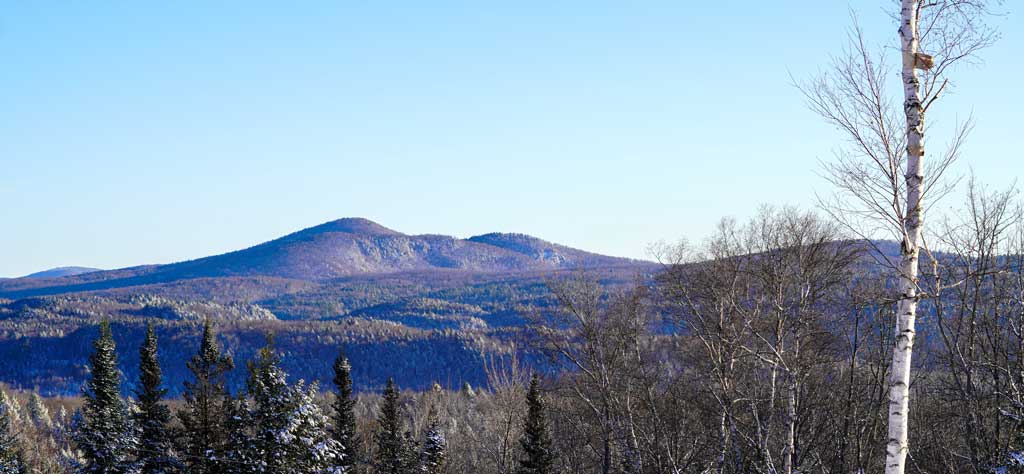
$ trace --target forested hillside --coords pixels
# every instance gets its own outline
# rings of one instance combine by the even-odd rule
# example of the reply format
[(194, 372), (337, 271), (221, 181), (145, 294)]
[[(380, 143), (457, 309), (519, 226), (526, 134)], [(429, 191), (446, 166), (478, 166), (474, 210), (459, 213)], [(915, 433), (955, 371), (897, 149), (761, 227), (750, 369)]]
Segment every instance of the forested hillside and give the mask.
[[(531, 313), (546, 311), (554, 302), (548, 286), (586, 271), (612, 290), (652, 277), (659, 266), (653, 263), (606, 257), (561, 246), (520, 234), (490, 234), (465, 240), (441, 236), (408, 236), (363, 219), (337, 219), (246, 250), (176, 264), (140, 267), (51, 278), (28, 278), (0, 281), (0, 380), (14, 387), (37, 389), (45, 395), (73, 395), (79, 393), (86, 371), (88, 350), (99, 320), (111, 320), (121, 348), (136, 346), (151, 322), (164, 340), (179, 342), (184, 350), (168, 353), (165, 374), (175, 396), (185, 376), (185, 360), (199, 328), (207, 319), (217, 324), (229, 352), (245, 359), (257, 350), (266, 334), (274, 333), (289, 372), (304, 379), (325, 381), (328, 356), (340, 343), (350, 347), (355, 385), (360, 390), (380, 389), (388, 376), (400, 376), (408, 388), (426, 388), (437, 381), (448, 387), (483, 384), (485, 358), (510, 353)], [(240, 370), (227, 375), (230, 386), (241, 387), (245, 374)], [(129, 361), (138, 356), (128, 349), (118, 356)]]

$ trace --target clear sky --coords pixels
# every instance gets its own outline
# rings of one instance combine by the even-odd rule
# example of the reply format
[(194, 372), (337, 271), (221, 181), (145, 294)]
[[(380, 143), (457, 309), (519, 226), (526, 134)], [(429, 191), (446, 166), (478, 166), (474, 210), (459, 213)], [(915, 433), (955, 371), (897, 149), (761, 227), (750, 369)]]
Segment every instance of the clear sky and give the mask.
[[(759, 203), (814, 205), (814, 193), (828, 191), (816, 164), (836, 147), (837, 135), (806, 110), (789, 77), (810, 77), (843, 45), (852, 6), (871, 36), (887, 43), (897, 34), (885, 0), (856, 2), (810, 1), (631, 2), (590, 0), (557, 2), (202, 2), (3, 2), (0, 11), (0, 276), (15, 276), (55, 266), (76, 265), (110, 268), (194, 258), (241, 248), (338, 217), (361, 216), (406, 233), (440, 233), (464, 237), (492, 231), (523, 232), (568, 245), (614, 255), (643, 257), (651, 241), (706, 237), (720, 216), (748, 217)], [(950, 122), (973, 113), (978, 122), (959, 172), (971, 165), (982, 180), (1002, 186), (1023, 173), (1020, 79), (1024, 54), (1023, 11), (995, 20), (1005, 37), (984, 55), (985, 64), (956, 73), (958, 88), (928, 118)]]

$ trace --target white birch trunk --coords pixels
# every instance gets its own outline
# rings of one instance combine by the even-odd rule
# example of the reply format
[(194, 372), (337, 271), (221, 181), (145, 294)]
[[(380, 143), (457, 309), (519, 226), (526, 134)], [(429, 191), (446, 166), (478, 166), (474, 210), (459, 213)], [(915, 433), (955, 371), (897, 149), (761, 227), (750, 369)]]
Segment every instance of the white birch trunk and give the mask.
[(901, 25), (899, 30), (902, 56), (902, 79), (904, 88), (907, 143), (907, 166), (905, 178), (907, 196), (903, 230), (899, 282), (900, 298), (897, 304), (896, 315), (897, 323), (895, 344), (893, 352), (889, 393), (888, 436), (885, 474), (904, 474), (908, 447), (909, 390), (912, 350), (915, 334), (915, 321), (917, 305), (917, 288), (919, 253), (922, 229), (923, 141), (924, 137), (923, 113), (915, 60), (918, 49), (918, 9), (920, 0), (901, 0)]
[(794, 470), (796, 418), (796, 396), (797, 388), (795, 375), (789, 373), (789, 379), (787, 389), (786, 424), (786, 444), (784, 449), (783, 474), (793, 474)]

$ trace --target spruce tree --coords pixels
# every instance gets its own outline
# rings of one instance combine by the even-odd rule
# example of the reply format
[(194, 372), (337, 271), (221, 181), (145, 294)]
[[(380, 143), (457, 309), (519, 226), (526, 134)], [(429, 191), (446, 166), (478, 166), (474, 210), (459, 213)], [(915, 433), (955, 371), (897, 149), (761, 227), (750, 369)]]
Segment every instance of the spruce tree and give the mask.
[(11, 405), (8, 401), (8, 395), (4, 390), (0, 389), (0, 432), (0, 474), (19, 474), (26, 471), (21, 459), (21, 447), (17, 435), (17, 427), (15, 421), (15, 415), (10, 408)]
[(100, 325), (100, 335), (93, 344), (94, 350), (90, 357), (91, 374), (83, 392), (84, 402), (79, 423), (75, 426), (73, 438), (78, 449), (82, 454), (84, 462), (77, 472), (95, 474), (117, 474), (137, 472), (131, 456), (136, 451), (138, 440), (126, 403), (121, 397), (119, 388), (120, 376), (117, 366), (116, 349), (109, 322), (104, 320)]
[(429, 474), (440, 474), (445, 472), (446, 454), (446, 440), (440, 426), (440, 422), (435, 408), (432, 405), (428, 413), (427, 426), (424, 436), (422, 457), (420, 463), (422, 473)]
[(539, 381), (535, 374), (531, 380), (526, 399), (528, 411), (524, 423), (524, 431), (520, 442), (523, 454), (516, 474), (548, 474), (554, 472), (554, 455), (551, 438), (548, 429), (544, 403), (539, 390)]
[(204, 325), (201, 344), (198, 352), (187, 364), (194, 380), (185, 382), (184, 406), (178, 415), (182, 425), (181, 448), (187, 460), (187, 471), (191, 474), (216, 474), (232, 472), (218, 460), (224, 456), (226, 437), (221, 425), (225, 419), (225, 405), (230, 399), (226, 386), (226, 375), (233, 367), (232, 359), (222, 353), (209, 320)]
[(254, 474), (258, 472), (256, 463), (252, 458), (252, 438), (250, 434), (251, 424), (247, 401), (243, 393), (239, 393), (237, 398), (226, 400), (224, 405), (225, 415), (223, 427), (226, 437), (224, 454), (222, 458), (222, 465), (231, 466), (232, 474)]
[(376, 466), (376, 472), (380, 474), (405, 474), (408, 463), (408, 450), (406, 440), (403, 434), (403, 430), (400, 411), (400, 394), (390, 377), (384, 391), (378, 421), (378, 431), (376, 435), (377, 450), (375, 462)]
[(140, 433), (138, 459), (142, 474), (164, 474), (180, 471), (181, 465), (173, 455), (169, 424), (171, 417), (170, 409), (162, 402), (167, 390), (162, 387), (162, 374), (157, 355), (157, 338), (152, 324), (149, 324), (145, 340), (140, 348), (139, 386), (135, 392), (138, 402), (138, 410), (135, 414), (135, 421)]
[(272, 339), (268, 337), (268, 345), (261, 350), (257, 360), (249, 364), (250, 375), (247, 386), (252, 403), (249, 419), (255, 433), (250, 443), (251, 450), (248, 456), (255, 461), (256, 471), (262, 473), (318, 474), (343, 474), (339, 445), (328, 433), (329, 419), (315, 402), (317, 389), (315, 383), (307, 389), (301, 381), (294, 386), (287, 385), (287, 376), (280, 366), (280, 357), (273, 348)]
[(341, 464), (348, 474), (356, 474), (358, 457), (356, 434), (356, 419), (354, 411), (355, 401), (353, 394), (351, 375), (351, 366), (342, 349), (333, 364), (334, 374), (335, 396), (332, 406), (333, 410), (332, 417), (333, 428), (332, 433), (333, 437), (339, 444), (341, 452)]

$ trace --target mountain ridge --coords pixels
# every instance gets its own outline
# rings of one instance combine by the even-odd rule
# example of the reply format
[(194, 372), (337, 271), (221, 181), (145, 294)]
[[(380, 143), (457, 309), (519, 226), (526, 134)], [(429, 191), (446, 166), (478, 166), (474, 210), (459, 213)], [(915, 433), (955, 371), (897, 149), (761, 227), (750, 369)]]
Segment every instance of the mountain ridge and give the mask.
[(511, 233), (489, 233), (463, 239), (435, 234), (410, 235), (391, 229), (365, 218), (341, 218), (296, 231), (275, 239), (231, 252), (166, 264), (148, 265), (39, 279), (16, 278), (0, 281), (0, 297), (8, 298), (132, 287), (197, 279), (238, 278), (274, 278), (313, 282), (363, 275), (449, 270), (471, 273), (512, 273), (619, 267), (644, 266), (652, 262), (602, 255), (557, 244), (525, 234)]

